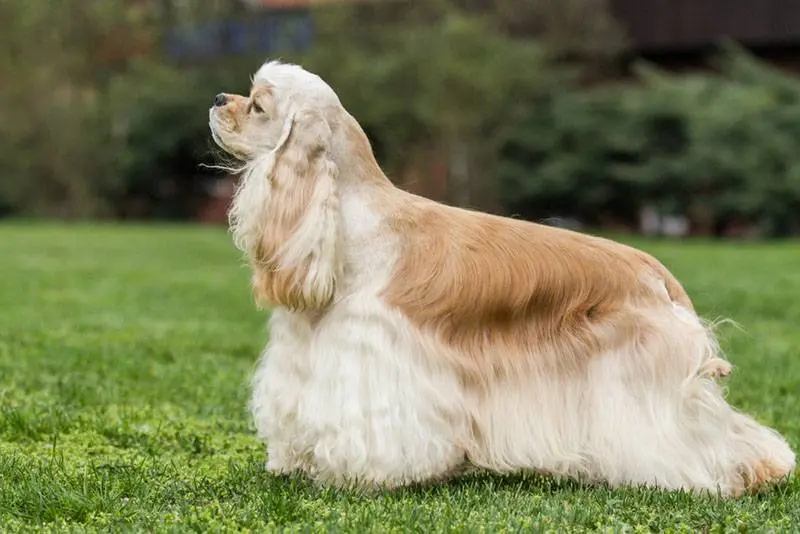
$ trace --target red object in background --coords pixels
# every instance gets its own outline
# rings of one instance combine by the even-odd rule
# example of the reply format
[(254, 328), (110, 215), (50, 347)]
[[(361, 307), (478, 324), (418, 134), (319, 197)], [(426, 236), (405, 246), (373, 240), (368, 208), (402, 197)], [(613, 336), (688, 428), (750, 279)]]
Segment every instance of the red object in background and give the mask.
[(215, 224), (227, 224), (227, 213), (233, 198), (235, 190), (235, 180), (231, 177), (219, 179), (214, 185), (207, 201), (201, 206), (196, 215), (197, 220), (204, 223)]

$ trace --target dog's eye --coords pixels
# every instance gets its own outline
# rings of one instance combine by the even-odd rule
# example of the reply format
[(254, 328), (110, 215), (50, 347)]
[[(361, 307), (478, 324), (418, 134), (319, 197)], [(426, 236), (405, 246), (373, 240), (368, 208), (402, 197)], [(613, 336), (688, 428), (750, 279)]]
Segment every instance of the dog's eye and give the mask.
[(257, 102), (253, 101), (251, 101), (248, 112), (253, 111), (257, 113), (263, 113), (263, 109)]

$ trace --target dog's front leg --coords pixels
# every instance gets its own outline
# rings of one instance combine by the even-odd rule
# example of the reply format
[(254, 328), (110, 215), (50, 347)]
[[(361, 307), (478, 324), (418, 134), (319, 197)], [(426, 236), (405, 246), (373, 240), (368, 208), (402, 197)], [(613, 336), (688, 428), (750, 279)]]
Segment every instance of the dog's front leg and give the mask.
[(304, 438), (297, 419), (300, 400), (306, 392), (309, 373), (309, 352), (311, 332), (310, 324), (305, 317), (280, 309), (273, 311), (269, 322), (270, 338), (260, 360), (253, 380), (250, 406), (258, 437), (267, 444), (267, 470), (278, 475), (284, 475), (299, 471), (309, 472), (310, 442)]
[(467, 428), (460, 387), (453, 371), (435, 368), (420, 354), (420, 350), (403, 319), (367, 297), (342, 304), (328, 315), (315, 333), (311, 347), (312, 367), (310, 382), (300, 402), (297, 422), (300, 433), (313, 440), (313, 477), (322, 484), (378, 489), (428, 481), (446, 476), (464, 462), (463, 439)]

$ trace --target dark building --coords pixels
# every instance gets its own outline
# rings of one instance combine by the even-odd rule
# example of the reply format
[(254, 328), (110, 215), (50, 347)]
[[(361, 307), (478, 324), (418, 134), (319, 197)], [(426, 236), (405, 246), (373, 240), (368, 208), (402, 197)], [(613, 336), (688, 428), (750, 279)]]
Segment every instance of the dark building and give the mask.
[(625, 27), (631, 40), (631, 51), (634, 56), (646, 58), (667, 68), (678, 70), (704, 68), (710, 56), (722, 40), (736, 41), (763, 59), (778, 66), (800, 72), (800, 0), (611, 0), (612, 9), (616, 17)]

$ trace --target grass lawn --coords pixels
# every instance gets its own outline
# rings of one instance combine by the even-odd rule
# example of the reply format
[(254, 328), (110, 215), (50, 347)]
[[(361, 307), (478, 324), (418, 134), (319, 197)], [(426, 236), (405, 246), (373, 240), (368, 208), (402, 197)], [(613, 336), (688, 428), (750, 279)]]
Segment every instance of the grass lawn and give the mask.
[[(317, 489), (301, 480), (280, 480), (264, 473), (265, 450), (255, 438), (245, 409), (249, 376), (266, 337), (265, 317), (251, 306), (248, 275), (224, 230), (211, 228), (23, 225), (3, 225), (0, 236), (0, 530), (99, 531), (261, 531), (265, 530), (387, 532), (578, 530), (716, 532), (800, 529), (800, 477), (769, 494), (727, 501), (658, 491), (583, 489), (574, 484), (536, 476), (506, 478), (478, 475), (441, 487), (368, 497)], [(730, 316), (745, 330), (725, 329), (723, 344), (736, 368), (729, 382), (729, 399), (787, 435), (796, 449), (800, 441), (800, 244), (673, 244), (636, 242), (655, 254), (682, 279), (701, 312), (709, 317)]]

